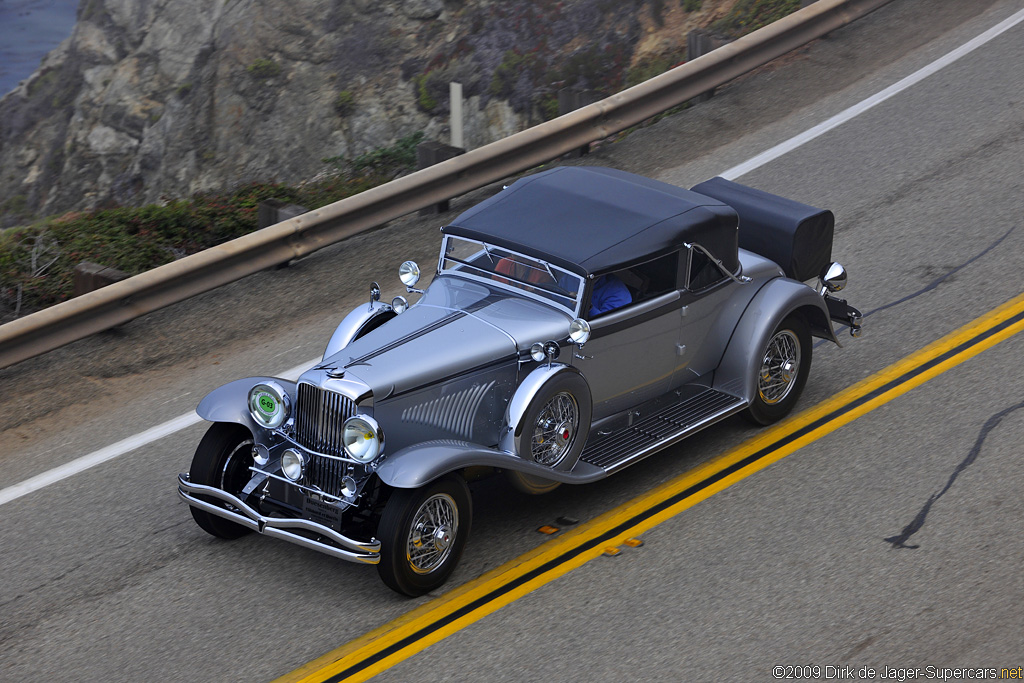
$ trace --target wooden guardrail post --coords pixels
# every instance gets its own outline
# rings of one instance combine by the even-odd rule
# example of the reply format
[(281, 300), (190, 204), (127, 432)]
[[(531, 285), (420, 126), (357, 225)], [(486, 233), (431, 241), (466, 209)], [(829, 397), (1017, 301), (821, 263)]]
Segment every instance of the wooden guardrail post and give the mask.
[(130, 277), (125, 273), (119, 270), (88, 261), (78, 263), (73, 272), (73, 296), (76, 297)]
[[(558, 91), (558, 109), (559, 117), (588, 105), (592, 104), (600, 99), (594, 91), (588, 90), (575, 90), (567, 88), (563, 88)], [(563, 155), (567, 158), (577, 158), (589, 154), (590, 150), (590, 142)]]
[[(693, 29), (687, 35), (687, 62), (692, 61), (733, 41), (703, 29)], [(689, 100), (694, 103), (704, 102), (712, 98), (716, 88), (712, 88)]]
[[(421, 170), (465, 153), (466, 149), (433, 141), (428, 141), (417, 144), (417, 168)], [(420, 209), (418, 215), (423, 216), (434, 215), (447, 212), (450, 207), (450, 199), (444, 200)]]

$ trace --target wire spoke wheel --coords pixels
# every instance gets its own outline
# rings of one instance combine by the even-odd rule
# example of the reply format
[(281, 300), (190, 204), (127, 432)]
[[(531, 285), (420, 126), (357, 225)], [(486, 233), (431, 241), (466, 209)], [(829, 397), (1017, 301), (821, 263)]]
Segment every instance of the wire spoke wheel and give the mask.
[(777, 404), (786, 398), (796, 383), (800, 371), (801, 349), (796, 334), (787, 328), (777, 332), (770, 341), (766, 349), (758, 379), (758, 389), (761, 400), (768, 405)]
[(406, 546), (407, 559), (412, 570), (418, 574), (427, 574), (433, 572), (445, 562), (451, 552), (454, 539), (458, 532), (459, 518), (457, 505), (451, 496), (444, 493), (439, 493), (426, 499), (414, 515)]
[(378, 538), (383, 542), (378, 572), (385, 583), (394, 590), (407, 596), (418, 596), (438, 588), (447, 580), (457, 564), (464, 548), (472, 526), (472, 500), (465, 479), (452, 473), (417, 489), (396, 489), (391, 492), (378, 525)]
[(579, 425), (579, 409), (575, 399), (567, 392), (561, 392), (552, 396), (540, 411), (535, 422), (531, 446), (532, 457), (538, 464), (553, 467), (560, 463), (572, 447)]

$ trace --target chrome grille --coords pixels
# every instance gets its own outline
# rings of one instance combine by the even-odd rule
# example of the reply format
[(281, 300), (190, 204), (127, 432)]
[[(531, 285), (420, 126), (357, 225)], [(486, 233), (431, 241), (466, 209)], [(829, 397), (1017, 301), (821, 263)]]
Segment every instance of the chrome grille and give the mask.
[(304, 484), (338, 498), (342, 498), (342, 480), (346, 472), (346, 463), (328, 458), (313, 455), (306, 468)]
[(350, 399), (336, 392), (328, 391), (307, 383), (299, 383), (298, 388), (298, 398), (296, 406), (295, 431), (295, 439), (302, 446), (317, 452), (338, 456), (344, 456), (342, 440), (344, 421), (356, 413), (355, 403)]

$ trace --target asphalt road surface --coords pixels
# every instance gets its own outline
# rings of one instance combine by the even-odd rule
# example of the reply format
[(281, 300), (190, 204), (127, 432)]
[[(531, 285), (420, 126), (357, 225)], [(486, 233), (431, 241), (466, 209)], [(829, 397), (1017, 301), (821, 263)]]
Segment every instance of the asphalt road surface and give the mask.
[[(381, 681), (664, 681), (775, 680), (778, 673), (813, 679), (868, 667), (894, 678), (909, 668), (1024, 667), (1022, 443), (1024, 420), (1024, 335), (1013, 335), (846, 423), (804, 443), (794, 452), (645, 531), (642, 546), (590, 560), (479, 618), (465, 620), (428, 648), (412, 648), (379, 665)], [(274, 679), (421, 606), (443, 605), (452, 592), (407, 601), (384, 588), (374, 571), (254, 535), (228, 544), (203, 535), (175, 494), (175, 475), (186, 469), (204, 426), (196, 424), (0, 505), (0, 680), (229, 681)], [(836, 211), (835, 257), (850, 270), (849, 300), (868, 314), (863, 338), (818, 346), (800, 409), (815, 407), (1021, 294), (1024, 245), (1024, 29), (1023, 22), (925, 79), (824, 134), (737, 178), (741, 182)], [(440, 219), (400, 221), (276, 271), (267, 272), (0, 373), (6, 424), (0, 435), (0, 491), (188, 413), (208, 390), (237, 376), (282, 372), (320, 355), (335, 323), (380, 280), (387, 298), (399, 292), (395, 269), (404, 258), (433, 263)], [(1021, 1), (896, 0), (882, 10), (722, 90), (710, 101), (602, 147), (584, 162), (615, 166), (687, 186), (728, 170), (871, 97), (1024, 9)], [(553, 542), (535, 530), (569, 516), (584, 525), (733, 450), (761, 432), (732, 419), (602, 482), (528, 499), (489, 479), (474, 484), (474, 534), (449, 588), (472, 587), (482, 574)], [(493, 187), (452, 203), (458, 211), (494, 191)]]

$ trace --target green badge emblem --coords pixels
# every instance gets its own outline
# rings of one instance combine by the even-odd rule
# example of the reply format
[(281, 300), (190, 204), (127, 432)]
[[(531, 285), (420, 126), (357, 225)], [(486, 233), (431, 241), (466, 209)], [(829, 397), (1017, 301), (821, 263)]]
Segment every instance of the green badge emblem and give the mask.
[(268, 394), (264, 393), (258, 397), (257, 402), (260, 410), (267, 415), (273, 415), (277, 408), (276, 400)]

